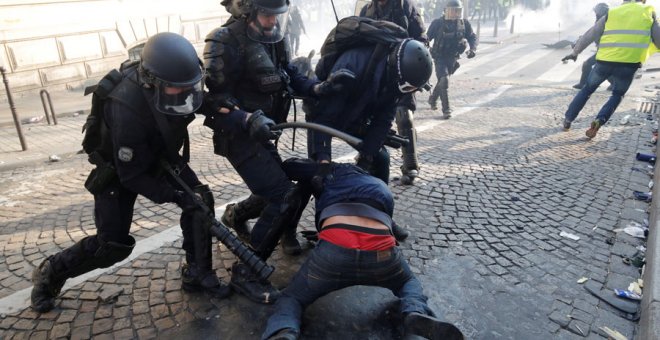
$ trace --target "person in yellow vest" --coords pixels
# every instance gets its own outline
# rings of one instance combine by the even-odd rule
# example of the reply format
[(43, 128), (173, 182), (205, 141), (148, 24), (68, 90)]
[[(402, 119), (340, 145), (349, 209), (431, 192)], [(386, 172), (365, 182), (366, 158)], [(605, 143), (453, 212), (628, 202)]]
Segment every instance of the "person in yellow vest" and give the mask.
[(660, 27), (657, 22), (654, 7), (645, 4), (646, 0), (625, 0), (622, 5), (609, 10), (608, 14), (598, 20), (576, 43), (572, 53), (562, 58), (563, 63), (569, 60), (576, 61), (577, 55), (592, 43), (598, 41), (599, 47), (596, 56), (596, 63), (588, 77), (586, 84), (576, 95), (566, 111), (563, 126), (564, 131), (568, 131), (571, 125), (590, 97), (594, 93), (601, 83), (608, 79), (613, 83), (612, 94), (586, 132), (586, 136), (591, 139), (596, 135), (601, 126), (608, 121), (620, 103), (623, 97), (630, 87), (636, 71), (655, 49), (660, 47)]

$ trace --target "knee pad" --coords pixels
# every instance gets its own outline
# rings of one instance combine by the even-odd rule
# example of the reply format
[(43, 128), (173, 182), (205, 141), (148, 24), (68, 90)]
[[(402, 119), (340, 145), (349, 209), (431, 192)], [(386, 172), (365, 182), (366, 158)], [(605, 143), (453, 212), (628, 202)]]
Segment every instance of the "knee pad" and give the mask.
[(123, 243), (111, 241), (105, 241), (100, 238), (98, 238), (100, 246), (94, 255), (94, 258), (97, 266), (101, 268), (105, 268), (110, 266), (127, 258), (132, 252), (136, 243), (134, 237), (128, 235)]

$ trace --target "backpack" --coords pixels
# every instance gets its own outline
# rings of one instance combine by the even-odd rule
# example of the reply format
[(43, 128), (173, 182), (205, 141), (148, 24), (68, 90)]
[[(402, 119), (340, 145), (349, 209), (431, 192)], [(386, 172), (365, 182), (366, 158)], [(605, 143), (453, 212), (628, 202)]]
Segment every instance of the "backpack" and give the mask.
[(328, 35), (323, 44), (320, 53), (321, 57), (317, 64), (315, 70), (317, 78), (322, 81), (326, 79), (336, 61), (342, 53), (350, 49), (363, 46), (374, 45), (379, 45), (387, 47), (391, 45), (399, 42), (408, 37), (407, 31), (401, 27), (389, 21), (374, 20), (366, 17), (350, 16), (341, 19)]
[(110, 71), (95, 85), (85, 88), (84, 95), (92, 94), (92, 103), (90, 112), (83, 126), (82, 131), (84, 134), (82, 145), (84, 152), (88, 154), (90, 163), (97, 165), (101, 162), (106, 162), (110, 161), (109, 157), (113, 150), (104, 150), (106, 146), (104, 142), (104, 130), (105, 125), (104, 112), (104, 108), (106, 101), (110, 94), (122, 80), (127, 72), (136, 67), (140, 63), (137, 61), (128, 61), (121, 64), (120, 70), (114, 69)]

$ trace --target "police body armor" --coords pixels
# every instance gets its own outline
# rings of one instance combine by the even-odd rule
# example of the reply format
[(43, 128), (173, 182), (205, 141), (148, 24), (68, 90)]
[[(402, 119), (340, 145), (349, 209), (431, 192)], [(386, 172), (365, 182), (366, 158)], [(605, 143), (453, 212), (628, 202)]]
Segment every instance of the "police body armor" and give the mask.
[(385, 9), (384, 13), (379, 13), (383, 16), (379, 16), (377, 12), (377, 7), (374, 1), (369, 4), (366, 11), (365, 16), (377, 20), (384, 20), (392, 22), (400, 26), (407, 31), (409, 24), (408, 19), (404, 12), (403, 7), (403, 0), (396, 0), (397, 3), (393, 5), (388, 4), (389, 8)]
[(467, 47), (464, 43), (463, 45), (462, 42), (465, 37), (465, 23), (463, 19), (456, 20), (455, 29), (451, 21), (443, 20), (440, 32), (440, 36), (436, 37), (432, 48), (430, 52), (433, 58), (448, 57), (453, 57), (459, 55), (465, 51)]
[[(214, 42), (207, 45), (207, 49), (223, 49), (222, 44), (234, 45), (238, 47), (240, 59), (244, 60), (243, 73), (240, 80), (236, 85), (233, 95), (239, 102), (243, 110), (250, 112), (260, 109), (270, 118), (277, 123), (285, 122), (290, 108), (290, 98), (288, 92), (289, 77), (283, 68), (289, 63), (287, 44), (285, 40), (272, 44), (263, 44), (249, 39), (246, 34), (247, 24), (244, 20), (233, 20), (220, 28), (215, 30), (208, 35), (207, 40)], [(216, 67), (215, 63), (222, 62), (220, 58), (214, 58), (209, 67), (213, 68), (222, 69), (222, 66)], [(211, 54), (222, 55), (222, 50)]]

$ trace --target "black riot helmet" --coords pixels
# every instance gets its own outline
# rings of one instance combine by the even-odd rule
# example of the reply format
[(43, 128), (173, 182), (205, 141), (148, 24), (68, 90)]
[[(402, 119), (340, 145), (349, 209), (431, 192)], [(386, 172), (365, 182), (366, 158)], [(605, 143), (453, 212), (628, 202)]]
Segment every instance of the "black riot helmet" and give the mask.
[(202, 103), (204, 73), (201, 62), (192, 44), (182, 36), (174, 33), (165, 32), (156, 34), (148, 39), (141, 52), (141, 58), (139, 70), (143, 82), (153, 88), (152, 103), (156, 110), (165, 114), (180, 116), (190, 114), (198, 110)]
[(409, 38), (396, 45), (390, 57), (390, 65), (395, 66), (397, 78), (397, 84), (400, 92), (405, 93), (416, 91), (427, 83), (432, 73), (433, 65), (432, 59), (428, 49), (420, 42)]
[(606, 15), (607, 15), (608, 11), (609, 11), (609, 7), (607, 3), (599, 3), (595, 6), (594, 6), (593, 10), (596, 16), (596, 20), (598, 20), (602, 17)]
[(250, 14), (251, 8), (251, 0), (223, 0), (221, 3), (222, 7), (223, 5), (229, 14), (230, 13), (233, 17), (237, 18), (241, 18), (246, 17)]
[(247, 32), (248, 37), (253, 40), (264, 43), (275, 43), (281, 41), (284, 36), (288, 19), (289, 0), (251, 0), (251, 12), (247, 20), (249, 25)]
[(444, 13), (444, 19), (449, 20), (457, 20), (462, 18), (463, 16), (463, 9), (462, 4), (460, 0), (448, 0), (445, 6)]

